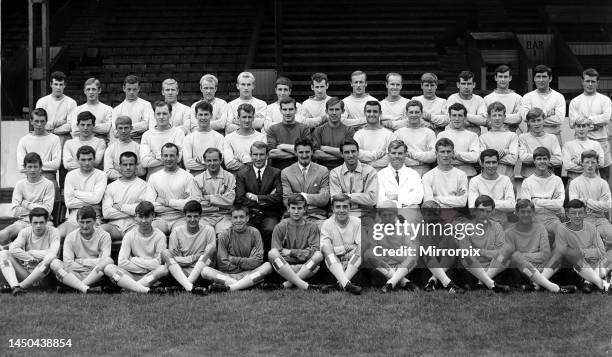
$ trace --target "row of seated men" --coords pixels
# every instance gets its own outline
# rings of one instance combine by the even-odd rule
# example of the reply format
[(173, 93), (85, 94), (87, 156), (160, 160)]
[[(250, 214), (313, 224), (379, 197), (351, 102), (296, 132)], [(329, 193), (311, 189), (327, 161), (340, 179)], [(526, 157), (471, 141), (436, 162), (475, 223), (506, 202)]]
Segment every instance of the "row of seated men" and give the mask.
[[(554, 293), (568, 294), (577, 291), (576, 285), (560, 285), (550, 280), (563, 267), (569, 267), (574, 276), (583, 281), (581, 288), (587, 294), (596, 289), (609, 293), (611, 252), (606, 253), (595, 226), (585, 221), (586, 207), (581, 200), (571, 200), (566, 206), (567, 222), (558, 228), (553, 250), (549, 244), (545, 227), (534, 221), (535, 207), (530, 200), (519, 200), (515, 208), (518, 221), (504, 231), (500, 224), (489, 218), (496, 208), (494, 200), (484, 195), (477, 198), (471, 221), (483, 230), (460, 237), (438, 232), (422, 234), (415, 239), (396, 232), (387, 234), (381, 245), (372, 248), (375, 237), (369, 234), (373, 226), (364, 226), (360, 219), (350, 214), (350, 198), (343, 194), (332, 197), (333, 215), (319, 227), (306, 219), (307, 207), (304, 196), (296, 194), (289, 198), (289, 217), (280, 222), (274, 229), (271, 248), (266, 255), (259, 230), (249, 225), (249, 208), (235, 205), (231, 210), (231, 226), (215, 238), (214, 228), (202, 223), (202, 206), (197, 200), (188, 201), (184, 206), (185, 222), (173, 228), (168, 245), (165, 235), (152, 224), (156, 221), (154, 204), (143, 200), (135, 206), (136, 226), (125, 234), (116, 262), (111, 258), (111, 239), (109, 234), (96, 225), (96, 210), (91, 206), (84, 206), (76, 213), (79, 227), (70, 233), (64, 242), (62, 258), (58, 258), (60, 243), (58, 230), (49, 224), (49, 213), (41, 207), (33, 208), (29, 215), (30, 225), (21, 230), (17, 239), (5, 250), (0, 250), (0, 272), (7, 284), (1, 290), (18, 296), (33, 287), (44, 285), (47, 275), (53, 284), (59, 282), (58, 292), (74, 289), (83, 293), (114, 292), (111, 282), (118, 288), (138, 293), (164, 293), (170, 290), (158, 282), (170, 275), (182, 290), (205, 296), (211, 291), (220, 292), (242, 290), (259, 284), (265, 279), (283, 282), (275, 287), (329, 291), (336, 288), (358, 295), (363, 289), (353, 282), (361, 272), (361, 280), (370, 276), (370, 281), (382, 278), (384, 293), (397, 289), (414, 290), (418, 288), (408, 278), (409, 273), (417, 273), (419, 264), (430, 278), (424, 288), (427, 292), (442, 286), (452, 293), (466, 292), (456, 282), (463, 281), (495, 292), (508, 293), (511, 287), (502, 283), (501, 273), (510, 272), (504, 280), (512, 282), (525, 291), (544, 289)], [(401, 224), (396, 205), (390, 202), (382, 205), (376, 217), (377, 224), (395, 226)], [(422, 207), (423, 222), (438, 224), (442, 220), (441, 207), (434, 201), (426, 201)], [(311, 282), (324, 260), (328, 281), (338, 281), (330, 286), (321, 286)], [(394, 251), (411, 248), (416, 254), (376, 254), (382, 251)], [(430, 253), (440, 250), (469, 251), (466, 255)], [(275, 270), (276, 280), (270, 277)]]
[[(329, 197), (345, 196), (348, 210), (352, 216), (368, 219), (367, 208), (392, 206), (396, 209), (416, 208), (423, 201), (433, 203), (440, 208), (464, 208), (471, 193), (475, 194), (471, 207), (477, 207), (478, 198), (484, 195), (500, 210), (500, 214), (491, 214), (491, 222), (508, 226), (508, 215), (502, 210), (515, 200), (510, 178), (498, 173), (499, 154), (493, 148), (481, 152), (482, 173), (468, 183), (467, 174), (452, 165), (455, 144), (448, 138), (440, 138), (435, 145), (437, 166), (422, 176), (404, 164), (407, 148), (404, 142), (395, 139), (388, 147), (390, 164), (378, 172), (370, 166), (359, 162), (359, 145), (353, 140), (346, 140), (340, 147), (345, 163), (328, 173), (326, 168), (311, 161), (313, 144), (307, 139), (299, 139), (293, 147), (301, 161), (281, 171), (268, 165), (268, 147), (262, 142), (253, 143), (250, 152), (253, 164), (241, 170), (235, 176), (221, 168), (222, 155), (217, 148), (208, 148), (204, 155), (208, 169), (194, 177), (177, 166), (179, 148), (168, 142), (162, 147), (163, 169), (151, 175), (146, 183), (136, 176), (137, 154), (128, 151), (120, 155), (120, 178), (106, 187), (106, 175), (93, 167), (94, 149), (88, 146), (80, 147), (77, 153), (80, 167), (68, 174), (65, 189), (66, 201), (70, 208), (68, 221), (59, 228), (67, 234), (78, 230), (78, 211), (83, 207), (92, 207), (97, 224), (113, 238), (125, 242), (128, 235), (138, 224), (137, 206), (145, 199), (160, 217), (151, 224), (166, 236), (184, 223), (184, 204), (195, 199), (202, 212), (197, 219), (220, 235), (232, 226), (233, 214), (230, 208), (234, 202), (247, 208), (249, 222), (263, 234), (263, 250), (268, 253), (272, 244), (274, 231), (283, 212), (282, 201), (291, 215), (290, 197), (297, 195), (307, 208), (306, 220), (320, 226), (325, 224)], [(550, 153), (544, 146), (534, 149), (533, 159), (537, 171), (523, 182), (521, 194), (534, 208), (533, 215), (537, 223), (542, 225), (552, 241), (564, 225), (560, 221), (565, 194), (562, 180), (550, 172)], [(610, 224), (605, 216), (610, 204), (610, 192), (606, 182), (597, 175), (599, 155), (593, 151), (585, 151), (581, 155), (584, 173), (570, 182), (570, 199), (582, 202), (588, 224), (593, 226), (597, 241), (605, 253), (610, 244), (609, 234)], [(54, 184), (42, 176), (42, 160), (37, 153), (28, 153), (23, 161), (27, 178), (19, 182), (14, 191), (14, 211), (21, 219), (2, 232), (19, 232), (28, 226), (27, 218), (33, 209), (44, 207), (47, 213), (55, 193)], [(457, 210), (446, 210), (439, 220), (455, 221)], [(450, 280), (442, 278), (442, 284), (448, 287)], [(73, 184), (72, 175), (80, 175)], [(349, 239), (357, 236), (349, 232)], [(341, 285), (346, 287), (347, 283), (341, 280)], [(74, 200), (79, 206), (71, 206)]]

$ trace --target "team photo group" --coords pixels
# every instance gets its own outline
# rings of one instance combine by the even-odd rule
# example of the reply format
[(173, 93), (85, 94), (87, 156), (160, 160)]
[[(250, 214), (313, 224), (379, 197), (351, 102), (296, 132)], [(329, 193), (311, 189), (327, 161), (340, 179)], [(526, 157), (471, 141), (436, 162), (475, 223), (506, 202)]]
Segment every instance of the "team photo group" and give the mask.
[[(389, 72), (386, 77), (387, 97), (378, 99), (367, 94), (367, 72), (346, 73), (346, 83), (331, 83), (324, 72), (311, 76), (312, 95), (301, 104), (291, 97), (292, 81), (280, 75), (275, 82), (276, 101), (270, 104), (254, 97), (255, 75), (245, 71), (236, 76), (239, 97), (229, 102), (217, 97), (218, 78), (208, 73), (200, 78), (201, 99), (189, 106), (180, 102), (180, 84), (171, 77), (158, 84), (161, 99), (152, 103), (139, 97), (141, 78), (129, 74), (122, 83), (125, 100), (113, 108), (99, 101), (102, 85), (97, 78), (74, 84), (61, 71), (50, 74), (50, 94), (39, 99), (30, 114), (30, 132), (18, 141), (16, 169), (25, 177), (16, 183), (10, 208), (16, 221), (0, 231), (0, 290), (17, 296), (35, 290), (97, 294), (128, 292), (159, 294), (185, 292), (203, 295), (253, 288), (340, 291), (358, 295), (365, 288), (387, 293), (397, 290), (442, 290), (455, 295), (482, 288), (498, 293), (542, 291), (559, 294), (609, 292), (612, 263), (612, 226), (609, 214), (612, 204), (609, 181), (612, 158), (608, 127), (612, 113), (612, 100), (597, 91), (599, 74), (595, 68), (582, 72), (583, 94), (568, 99), (551, 87), (554, 72), (544, 64), (533, 67), (534, 90), (521, 95), (510, 89), (512, 68), (502, 65), (494, 70), (495, 90), (483, 97), (474, 93), (475, 79), (471, 71), (460, 71), (456, 79), (457, 92), (446, 99), (437, 96), (438, 77), (433, 73), (422, 73), (420, 84), (423, 94), (410, 99), (402, 96), (402, 74)], [(480, 227), (459, 237), (440, 230), (411, 237), (387, 230), (383, 239), (372, 239), (372, 227), (377, 224), (394, 226), (404, 222), (451, 224)], [(66, 86), (82, 87), (87, 101), (81, 105), (63, 93)], [(346, 98), (327, 96), (330, 85), (347, 87)], [(574, 138), (562, 140), (561, 129), (569, 126)], [(468, 251), (466, 255), (422, 253)], [(403, 250), (418, 254), (377, 254)]]

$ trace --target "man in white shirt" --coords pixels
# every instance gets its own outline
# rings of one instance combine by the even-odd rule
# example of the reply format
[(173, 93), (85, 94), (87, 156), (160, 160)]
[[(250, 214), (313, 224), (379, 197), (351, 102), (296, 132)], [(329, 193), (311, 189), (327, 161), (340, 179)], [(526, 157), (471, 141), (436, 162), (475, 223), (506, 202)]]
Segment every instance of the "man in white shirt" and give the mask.
[[(395, 204), (398, 209), (405, 208), (416, 208), (422, 202), (423, 196), (423, 187), (420, 175), (414, 170), (404, 165), (407, 152), (407, 145), (400, 140), (392, 140), (388, 147), (389, 165), (378, 172), (378, 200), (377, 207), (386, 202), (391, 202)], [(398, 213), (402, 214), (401, 209)]]
[(117, 133), (117, 140), (111, 142), (104, 154), (104, 171), (107, 175), (110, 183), (111, 182), (121, 177), (120, 168), (120, 155), (125, 152), (132, 152), (136, 154), (138, 163), (136, 169), (136, 175), (140, 177), (145, 175), (146, 171), (142, 166), (140, 162), (140, 144), (132, 139), (131, 135), (132, 129), (132, 119), (126, 116), (119, 116), (115, 122)]
[(60, 137), (62, 144), (66, 141), (71, 130), (70, 124), (67, 119), (68, 115), (77, 107), (77, 101), (63, 94), (66, 86), (66, 76), (63, 72), (57, 71), (51, 74), (50, 79), (51, 94), (41, 98), (36, 103), (35, 108), (42, 108), (46, 110), (48, 122), (47, 120), (46, 128), (49, 132), (57, 135)]
[(537, 65), (533, 70), (536, 89), (524, 95), (522, 101), (520, 113), (523, 120), (527, 120), (527, 115), (530, 110), (534, 108), (540, 108), (544, 114), (544, 132), (551, 134), (556, 135), (560, 145), (561, 143), (561, 136), (560, 138), (561, 125), (566, 115), (566, 103), (562, 94), (549, 87), (552, 80), (552, 69), (545, 65)]
[(380, 124), (381, 108), (381, 104), (377, 101), (369, 101), (365, 103), (364, 111), (366, 118), (366, 125), (360, 130), (355, 133), (354, 140), (358, 143), (360, 148), (359, 155), (359, 159), (362, 163), (367, 164), (373, 167), (378, 171), (387, 166), (389, 161), (387, 155), (387, 148), (390, 142), (396, 138), (392, 131), (384, 127)]
[(201, 103), (205, 102), (211, 104), (213, 109), (212, 116), (210, 120), (210, 125), (212, 129), (222, 134), (225, 132), (227, 109), (228, 105), (226, 101), (215, 96), (218, 86), (218, 78), (211, 74), (206, 74), (200, 78), (200, 90), (202, 94), (202, 99), (192, 104), (191, 109), (191, 118), (190, 131), (193, 131), (198, 125), (196, 117), (196, 106)]
[(69, 171), (79, 168), (78, 161), (76, 157), (76, 153), (79, 148), (86, 145), (93, 147), (95, 149), (96, 153), (94, 164), (96, 168), (102, 168), (103, 160), (106, 147), (105, 140), (94, 136), (94, 130), (96, 117), (90, 111), (83, 111), (77, 115), (77, 127), (79, 128), (79, 132), (78, 136), (67, 141), (64, 146), (63, 153), (63, 165), (65, 169)]
[(589, 125), (588, 138), (599, 143), (604, 153), (604, 157), (599, 170), (601, 176), (604, 180), (608, 180), (610, 173), (610, 166), (612, 163), (612, 157), (610, 151), (610, 146), (608, 140), (608, 127), (612, 113), (612, 102), (609, 97), (600, 93), (597, 91), (598, 85), (599, 74), (594, 68), (588, 68), (582, 74), (582, 79), (583, 93), (571, 100), (569, 107), (569, 121), (570, 127), (574, 127), (577, 120), (582, 119), (586, 119), (586, 123)]
[[(170, 119), (172, 112), (172, 106), (162, 100), (154, 102), (156, 126), (143, 133), (140, 149), (140, 155), (142, 162), (142, 166), (148, 170), (148, 178), (152, 174), (162, 169), (163, 165), (161, 154), (161, 149), (165, 143), (172, 143), (181, 149), (184, 139), (184, 131), (179, 127), (175, 127), (171, 126)], [(182, 150), (178, 157), (180, 162), (182, 156)]]
[(136, 142), (140, 143), (142, 135), (145, 131), (149, 129), (150, 122), (154, 120), (154, 113), (150, 103), (138, 96), (140, 89), (138, 77), (133, 75), (126, 75), (122, 89), (125, 94), (125, 100), (113, 109), (111, 124), (111, 130), (108, 137), (112, 141), (116, 140), (116, 130), (115, 121), (118, 116), (127, 116), (131, 118), (132, 122), (132, 137)]
[(226, 167), (234, 173), (238, 171), (247, 164), (251, 162), (250, 150), (253, 143), (260, 141), (265, 143), (268, 140), (266, 134), (256, 131), (253, 127), (255, 112), (255, 108), (250, 104), (246, 103), (240, 105), (237, 110), (240, 125), (239, 129), (228, 134), (225, 139), (229, 150), (231, 151), (233, 159), (227, 159)]
[(253, 74), (249, 72), (243, 72), (238, 75), (236, 87), (241, 95), (237, 98), (228, 103), (226, 114), (226, 135), (238, 129), (239, 125), (238, 109), (241, 104), (251, 104), (255, 109), (253, 125), (254, 129), (259, 130), (263, 128), (266, 115), (267, 105), (264, 101), (256, 98), (252, 95), (255, 85), (255, 78)]
[[(162, 83), (162, 90), (161, 92), (164, 98), (164, 101), (172, 107), (171, 112), (170, 123), (171, 127), (180, 127), (183, 131), (184, 135), (186, 135), (190, 132), (192, 120), (191, 119), (191, 109), (178, 101), (179, 89), (179, 84), (174, 78), (167, 78)], [(153, 129), (156, 123), (153, 121), (149, 121), (149, 129)]]
[(500, 102), (504, 105), (506, 114), (504, 123), (507, 129), (512, 132), (516, 132), (522, 120), (521, 116), (519, 112), (521, 105), (522, 97), (509, 88), (509, 85), (512, 80), (511, 69), (506, 65), (500, 65), (495, 70), (494, 79), (497, 85), (495, 90), (483, 98), (487, 107), (495, 102)]
[(396, 138), (403, 141), (408, 147), (406, 154), (405, 164), (417, 172), (421, 176), (429, 170), (436, 159), (434, 147), (436, 140), (436, 135), (433, 130), (422, 124), (423, 112), (423, 104), (419, 101), (413, 99), (406, 104), (407, 126), (397, 129), (394, 134)]
[(386, 81), (385, 85), (387, 89), (387, 96), (380, 102), (382, 107), (381, 124), (388, 128), (395, 130), (404, 125), (396, 127), (393, 124), (406, 117), (406, 104), (409, 100), (401, 96), (402, 82), (402, 76), (397, 73), (388, 73), (386, 76)]
[(351, 75), (351, 81), (352, 93), (342, 100), (345, 104), (345, 114), (346, 116), (343, 121), (344, 124), (357, 130), (364, 126), (366, 122), (365, 113), (364, 111), (365, 103), (369, 101), (376, 101), (376, 98), (373, 97), (366, 93), (367, 83), (367, 74), (361, 71), (354, 71)]
[(474, 166), (478, 159), (480, 148), (477, 134), (472, 131), (467, 130), (466, 125), (466, 119), (469, 115), (466, 108), (460, 103), (453, 103), (448, 109), (450, 123), (446, 130), (437, 135), (437, 139), (446, 138), (450, 139), (454, 144), (454, 150), (453, 165), (465, 172), (469, 179), (477, 174)]
[(431, 129), (437, 134), (445, 128), (449, 121), (446, 109), (446, 99), (438, 97), (436, 94), (438, 79), (436, 75), (432, 73), (424, 73), (421, 77), (421, 88), (424, 95), (412, 97), (412, 100), (416, 100), (422, 103), (423, 120), (423, 124), (427, 127)]
[(462, 71), (458, 76), (458, 80), (456, 84), (460, 92), (450, 95), (446, 103), (448, 109), (454, 104), (458, 103), (462, 104), (466, 109), (465, 117), (466, 121), (466, 129), (480, 135), (481, 130), (481, 126), (487, 126), (487, 113), (485, 101), (482, 97), (473, 93), (475, 85), (474, 80), (474, 74), (470, 71)]
[(77, 123), (77, 117), (81, 112), (88, 111), (92, 113), (95, 117), (95, 124), (93, 131), (95, 136), (106, 141), (108, 140), (108, 134), (110, 129), (112, 116), (112, 107), (109, 106), (99, 101), (99, 95), (102, 93), (100, 81), (96, 78), (88, 78), (84, 84), (84, 92), (87, 102), (75, 108), (68, 116), (68, 122), (70, 123), (72, 132), (71, 132), (73, 139), (79, 135), (79, 129)]
[(327, 95), (327, 91), (329, 88), (329, 81), (327, 75), (324, 73), (316, 73), (311, 76), (311, 88), (313, 91), (313, 95), (311, 96), (302, 103), (302, 115), (306, 118), (310, 118), (324, 122), (326, 115), (326, 103), (331, 97)]

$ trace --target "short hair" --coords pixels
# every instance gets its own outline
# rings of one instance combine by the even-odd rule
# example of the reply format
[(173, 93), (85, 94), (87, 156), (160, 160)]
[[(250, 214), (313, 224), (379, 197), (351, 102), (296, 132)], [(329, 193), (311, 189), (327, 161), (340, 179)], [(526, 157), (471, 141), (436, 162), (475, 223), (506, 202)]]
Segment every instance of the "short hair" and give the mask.
[(60, 82), (65, 81), (66, 81), (66, 76), (63, 72), (59, 71), (55, 71), (51, 73), (50, 78), (50, 82), (54, 81), (52, 80), (54, 79)]
[(495, 156), (498, 162), (499, 162), (500, 158), (499, 152), (497, 150), (493, 149), (484, 149), (480, 154), (479, 158), (481, 162), (484, 162), (485, 157), (488, 157)]
[(436, 142), (435, 147), (435, 151), (437, 152), (440, 146), (441, 147), (451, 147), (454, 151), (454, 142), (448, 138), (441, 138)]
[(279, 106), (282, 110), (282, 105), (291, 104), (293, 104), (294, 107), (297, 108), (296, 102), (294, 98), (289, 96), (290, 97), (281, 98), (283, 99), (279, 100)]
[(135, 160), (135, 164), (138, 164), (138, 155), (135, 153), (131, 151), (126, 151), (122, 153), (121, 153), (119, 157), (119, 163), (121, 163), (124, 157), (125, 158), (134, 158)]
[(340, 103), (341, 108), (344, 112), (345, 105), (343, 101), (340, 98), (336, 97), (332, 97), (326, 102), (325, 106), (327, 111), (331, 106), (337, 105), (336, 104)]
[(83, 111), (77, 115), (77, 125), (81, 123), (83, 121), (91, 120), (93, 125), (95, 125), (96, 119), (95, 115), (89, 111)]
[(135, 214), (141, 216), (148, 217), (154, 215), (155, 211), (154, 206), (151, 202), (147, 201), (142, 201), (136, 206), (135, 210)]
[(343, 202), (351, 199), (350, 198), (347, 194), (342, 193), (341, 194), (337, 194), (332, 196), (331, 199), (332, 207), (337, 202)]
[(302, 204), (305, 208), (306, 204), (306, 201), (304, 197), (300, 194), (294, 193), (289, 196), (287, 201), (288, 205), (295, 205)]
[(179, 84), (175, 79), (171, 78), (168, 78), (164, 80), (161, 85), (162, 85), (162, 89), (164, 85), (176, 85), (176, 88), (179, 89)]
[(214, 147), (208, 147), (203, 154), (203, 159), (206, 159), (206, 155), (212, 153), (217, 153), (219, 157), (220, 162), (221, 161), (223, 160), (223, 156), (221, 151), (218, 148)]
[(269, 148), (267, 144), (261, 141), (256, 141), (251, 145), (250, 152), (252, 151), (252, 148), (256, 148), (262, 150), (260, 149), (265, 149), (266, 154), (268, 154)]
[(30, 118), (33, 119), (34, 115), (45, 118), (45, 120), (48, 120), (48, 116), (47, 111), (43, 108), (37, 108), (33, 110), (30, 115)]
[(403, 78), (401, 74), (393, 72), (389, 72), (385, 77), (386, 82), (388, 83), (390, 77), (399, 77), (401, 82)]
[(466, 70), (462, 71), (461, 71), (458, 76), (458, 82), (463, 79), (465, 81), (467, 81), (474, 78), (474, 73), (470, 71)]
[(34, 207), (28, 214), (29, 219), (30, 223), (34, 217), (44, 217), (44, 221), (48, 221), (50, 216), (49, 212), (45, 209), (41, 207)]
[(101, 82), (98, 80), (100, 79), (94, 78), (93, 77), (88, 79), (84, 82), (84, 87), (89, 86), (87, 85), (95, 84), (97, 88), (100, 88), (101, 86)]
[(433, 83), (437, 84), (438, 83), (438, 79), (436, 75), (433, 73), (426, 72), (428, 73), (424, 73), (421, 77), (421, 83)]
[(465, 106), (463, 104), (459, 103), (454, 103), (448, 107), (448, 115), (450, 116), (451, 112), (452, 111), (450, 110), (459, 111), (463, 110), (464, 114), (464, 116), (467, 116), (467, 110)]
[(474, 203), (474, 207), (477, 208), (480, 206), (487, 207), (495, 208), (495, 205), (494, 201), (490, 196), (486, 195), (479, 195), (476, 199)]
[(535, 149), (534, 150), (532, 156), (534, 160), (538, 157), (546, 156), (549, 160), (551, 158), (551, 154), (549, 150), (545, 147), (540, 146)]
[(296, 139), (294, 146), (294, 150), (297, 150), (297, 147), (300, 146), (306, 146), (310, 147), (311, 150), (314, 150), (314, 145), (312, 140), (308, 138), (304, 137), (299, 137), (301, 138)]
[(526, 119), (528, 122), (539, 117), (544, 116), (544, 113), (542, 109), (535, 107), (528, 111), (526, 115)]
[(118, 127), (119, 125), (130, 124), (128, 125), (132, 126), (132, 120), (129, 116), (121, 115), (123, 116), (118, 116), (115, 121), (115, 127)]
[(23, 163), (23, 167), (25, 167), (30, 163), (38, 163), (38, 164), (41, 169), (43, 164), (41, 158), (39, 154), (35, 152), (29, 152), (24, 156)]
[(180, 152), (180, 151), (179, 147), (175, 144), (171, 142), (166, 142), (161, 148), (160, 152), (163, 153), (163, 150), (166, 149), (174, 148), (176, 150), (177, 156)]
[(249, 209), (247, 206), (243, 205), (233, 205), (231, 209), (230, 214), (232, 214), (237, 211), (243, 211), (248, 218), (249, 214)]
[(345, 139), (343, 142), (339, 147), (340, 153), (342, 153), (345, 146), (348, 146), (353, 145), (357, 147), (357, 151), (359, 151), (359, 144), (353, 139)]
[(494, 71), (496, 76), (499, 73), (503, 73), (512, 71), (511, 70), (510, 67), (504, 64), (501, 65), (499, 65)]
[(170, 114), (172, 113), (172, 105), (162, 100), (158, 100), (154, 102), (152, 107), (153, 107), (154, 112), (157, 107), (167, 107)]
[(97, 218), (97, 214), (93, 206), (89, 205), (86, 205), (78, 209), (77, 216), (77, 220), (86, 219), (92, 219), (95, 221)]
[(328, 77), (325, 73), (317, 72), (319, 73), (314, 73), (311, 77), (311, 82), (319, 82), (324, 81), (327, 83), (329, 83)]
[(542, 73), (547, 73), (550, 77), (552, 74), (552, 69), (549, 67), (543, 64), (538, 64), (540, 65), (535, 66), (533, 70), (535, 77), (535, 74)]
[(183, 208), (183, 212), (186, 214), (191, 212), (191, 213), (195, 212), (199, 215), (201, 215), (203, 211), (200, 202), (199, 202), (195, 200), (191, 200), (187, 202), (186, 202)]
[(124, 81), (123, 85), (130, 84), (139, 84), (139, 79), (137, 76), (133, 75), (127, 75), (124, 80)]
[(367, 80), (367, 74), (364, 72), (360, 70), (359, 70), (352, 72), (350, 77), (352, 83), (353, 77), (361, 75), (364, 75), (365, 77), (366, 82)]
[(499, 112), (500, 111), (504, 113), (505, 116), (506, 112), (506, 108), (504, 104), (498, 101), (496, 101), (488, 105), (487, 110), (487, 114), (490, 116), (493, 111)]
[(592, 158), (596, 159), (599, 164), (599, 156), (596, 151), (592, 150), (586, 150), (581, 153), (581, 157), (580, 161), (582, 162), (584, 159), (588, 158)]
[(397, 139), (399, 140), (394, 140), (389, 143), (387, 151), (389, 152), (393, 149), (397, 149), (397, 148), (401, 147), (405, 148), (404, 149), (406, 153), (408, 149), (406, 143), (405, 145), (404, 141)]
[(282, 76), (281, 76), (277, 78), (275, 82), (275, 88), (279, 85), (284, 85), (286, 86), (290, 88), (288, 89), (292, 89), (292, 82), (289, 78)]
[(252, 79), (255, 84), (255, 77), (251, 72), (243, 71), (245, 72), (241, 72), (237, 77), (237, 83), (239, 83), (240, 79), (243, 78), (248, 79)]
[(218, 85), (218, 81), (217, 77), (211, 74), (206, 74), (201, 77), (199, 82), (200, 86), (202, 86), (204, 82), (212, 82), (216, 88)]
[(213, 111), (213, 106), (211, 103), (203, 101), (201, 101), (195, 105), (195, 111), (196, 115), (198, 111), (202, 111), (211, 113), (212, 115)]
[(77, 160), (79, 159), (81, 155), (86, 155), (90, 154), (95, 157), (95, 153), (96, 155), (94, 148), (88, 145), (84, 145), (79, 148), (76, 153)]
[(599, 73), (596, 69), (592, 68), (587, 68), (589, 69), (584, 70), (582, 74), (582, 76), (583, 80), (585, 76), (597, 77), (596, 78), (598, 81), (599, 77)]
[(367, 100), (364, 106), (364, 112), (367, 106), (377, 106), (380, 112), (382, 111), (381, 103), (375, 100), (369, 100), (368, 102)]
[(252, 104), (244, 103), (238, 106), (237, 111), (238, 116), (240, 116), (240, 112), (243, 111), (249, 114), (255, 115), (255, 109)]
[(523, 208), (531, 208), (531, 210), (535, 210), (535, 206), (533, 202), (531, 200), (527, 199), (518, 199), (515, 205), (515, 211), (519, 212), (518, 211)]
[(407, 109), (412, 106), (416, 106), (420, 108), (421, 112), (423, 111), (423, 105), (420, 101), (416, 100), (409, 100), (406, 104), (405, 108)]
[(586, 206), (584, 202), (578, 199), (573, 199), (569, 200), (570, 201), (566, 203), (565, 208), (567, 210), (569, 210), (570, 208), (579, 209), (583, 208), (582, 209), (586, 208)]

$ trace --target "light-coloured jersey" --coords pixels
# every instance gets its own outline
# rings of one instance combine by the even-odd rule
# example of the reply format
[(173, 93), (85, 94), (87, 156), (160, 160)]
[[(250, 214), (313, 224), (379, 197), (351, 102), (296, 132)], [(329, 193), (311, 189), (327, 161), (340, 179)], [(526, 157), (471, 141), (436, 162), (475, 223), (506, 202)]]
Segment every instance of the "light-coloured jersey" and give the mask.
[(66, 141), (63, 150), (63, 165), (65, 169), (70, 170), (78, 169), (80, 166), (77, 157), (77, 152), (80, 147), (87, 145), (92, 147), (95, 151), (95, 157), (94, 161), (96, 167), (101, 168), (103, 167), (103, 160), (106, 148), (106, 140), (93, 136), (88, 140), (82, 140), (81, 138), (77, 137)]
[(71, 130), (70, 124), (67, 119), (69, 114), (78, 106), (75, 100), (65, 95), (61, 99), (57, 99), (51, 94), (50, 94), (39, 99), (36, 103), (35, 108), (42, 108), (46, 110), (47, 114), (47, 120), (46, 129), (50, 132), (55, 132), (55, 134), (68, 134)]
[[(545, 118), (544, 123), (544, 129), (546, 133), (552, 134), (556, 134), (560, 133), (562, 123), (566, 115), (566, 104), (565, 99), (562, 94), (552, 89), (547, 93), (543, 94), (535, 90), (524, 95), (522, 100), (520, 113), (522, 120), (526, 120), (526, 116), (529, 110), (533, 108), (540, 108), (544, 113)], [(552, 114), (549, 117), (548, 114)]]
[(447, 171), (440, 170), (438, 166), (423, 175), (424, 201), (432, 200), (438, 203), (441, 208), (457, 208), (466, 206), (468, 195), (468, 180), (466, 174), (462, 171), (454, 167)]
[(23, 159), (28, 153), (33, 152), (37, 153), (41, 158), (43, 163), (42, 168), (43, 171), (57, 171), (60, 166), (62, 157), (61, 153), (62, 147), (60, 139), (57, 135), (49, 133), (45, 135), (40, 136), (29, 133), (20, 139), (17, 146), (17, 160), (18, 170), (23, 169)]
[(171, 233), (169, 240), (169, 249), (175, 260), (180, 266), (193, 266), (204, 253), (212, 251), (216, 246), (216, 239), (215, 230), (211, 226), (200, 224), (198, 232), (193, 234), (188, 231), (186, 224), (181, 224), (174, 228)]
[(35, 236), (31, 226), (25, 228), (20, 231), (17, 237), (9, 246), (9, 253), (14, 257), (22, 261), (40, 261), (48, 255), (57, 256), (60, 248), (60, 237), (57, 228), (47, 226), (42, 236)]
[(166, 237), (162, 232), (154, 228), (149, 236), (145, 236), (136, 229), (130, 230), (123, 238), (120, 250), (118, 256), (118, 266), (131, 273), (140, 274), (145, 274), (155, 269), (161, 265), (160, 253), (167, 248)]
[(95, 130), (105, 134), (99, 133), (94, 134), (101, 138), (107, 138), (111, 126), (112, 114), (112, 107), (100, 102), (96, 103), (98, 104), (93, 105), (85, 103), (75, 108), (68, 116), (68, 121), (71, 127), (71, 134), (73, 138), (77, 138), (80, 132), (77, 123), (77, 118), (80, 113), (87, 111), (91, 112), (95, 117)]
[[(134, 218), (136, 214), (135, 209), (138, 204), (142, 200), (146, 193), (146, 182), (137, 177), (131, 180), (119, 179), (108, 185), (103, 197), (102, 209), (103, 217), (108, 220), (110, 224), (116, 225), (120, 231), (124, 232), (130, 227), (134, 226), (136, 222)], [(113, 207), (118, 204), (120, 208)]]
[(16, 184), (12, 194), (11, 207), (11, 211), (14, 217), (18, 218), (24, 221), (29, 221), (28, 215), (33, 208), (39, 207), (45, 209), (50, 215), (52, 211), (55, 197), (55, 190), (54, 183), (42, 176), (38, 182), (30, 182), (26, 179), (19, 180)]

